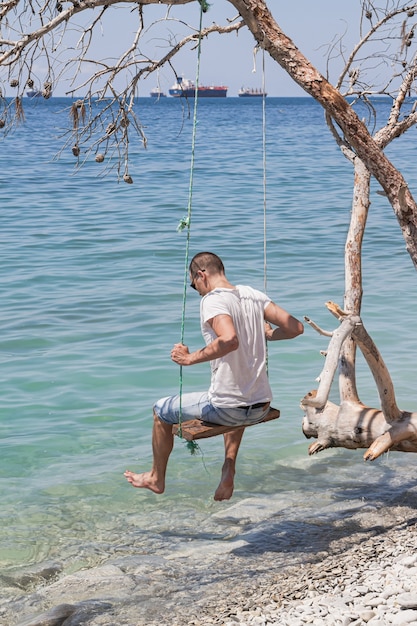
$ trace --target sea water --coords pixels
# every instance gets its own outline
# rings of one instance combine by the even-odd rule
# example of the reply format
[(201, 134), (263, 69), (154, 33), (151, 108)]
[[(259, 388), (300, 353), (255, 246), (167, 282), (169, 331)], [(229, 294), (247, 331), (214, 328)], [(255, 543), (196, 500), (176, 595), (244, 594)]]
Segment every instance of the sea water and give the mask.
[[(214, 514), (244, 502), (268, 502), (273, 498), (301, 510), (308, 505), (319, 512), (324, 502), (345, 502), (348, 498), (402, 489), (415, 474), (416, 456), (394, 453), (364, 467), (361, 451), (330, 450), (310, 459), (301, 427), (300, 399), (316, 386), (328, 340), (307, 326), (303, 337), (269, 346), (269, 375), (280, 420), (246, 430), (239, 457), (235, 492), (231, 502), (215, 503), (212, 496), (219, 480), (223, 454), (221, 437), (203, 441), (194, 457), (178, 439), (169, 464), (165, 495), (133, 489), (123, 478), (123, 470), (146, 471), (151, 463), (152, 404), (159, 397), (179, 391), (179, 367), (170, 360), (170, 347), (180, 340), (182, 313), (185, 305), (185, 342), (193, 351), (202, 345), (198, 318), (199, 296), (189, 289), (184, 303), (186, 232), (176, 230), (188, 207), (193, 113), (178, 99), (140, 99), (135, 108), (149, 141), (146, 151), (138, 138), (130, 142), (132, 186), (117, 181), (117, 171), (89, 156), (80, 169), (69, 147), (61, 152), (69, 119), (69, 99), (25, 102), (26, 122), (3, 139), (0, 178), (1, 295), (0, 316), (1, 394), (0, 433), (0, 565), (3, 572), (57, 560), (67, 572), (96, 565), (135, 540), (135, 550), (145, 554), (168, 555), (182, 541), (211, 541), (213, 527), (204, 523)], [(309, 317), (327, 331), (338, 325), (324, 305), (329, 299), (343, 305), (345, 240), (350, 218), (353, 177), (351, 164), (342, 156), (326, 128), (322, 108), (309, 98), (266, 98), (267, 235), (267, 290), (270, 297), (298, 318)], [(218, 100), (200, 100), (197, 118), (190, 254), (211, 249), (223, 258), (230, 281), (264, 288), (262, 100), (230, 98)], [(363, 250), (363, 322), (381, 351), (394, 382), (400, 408), (417, 410), (415, 309), (417, 304), (416, 274), (391, 208), (375, 183)], [(387, 152), (416, 193), (415, 131), (394, 142)], [(374, 380), (358, 355), (358, 387), (362, 402), (379, 407)], [(206, 389), (210, 375), (208, 363), (184, 369), (184, 390)], [(226, 541), (232, 531), (225, 524), (215, 530)], [(387, 105), (381, 102), (378, 111), (386, 117)], [(338, 399), (337, 379), (331, 397)]]

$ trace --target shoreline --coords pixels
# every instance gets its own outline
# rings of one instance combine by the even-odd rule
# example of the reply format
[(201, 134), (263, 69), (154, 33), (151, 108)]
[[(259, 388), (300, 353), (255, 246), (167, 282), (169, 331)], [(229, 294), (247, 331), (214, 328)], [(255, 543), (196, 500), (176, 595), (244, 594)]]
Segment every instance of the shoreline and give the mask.
[[(372, 503), (357, 498), (342, 512), (327, 507), (319, 514), (285, 515), (286, 511), (267, 510), (263, 519), (249, 525), (246, 531), (228, 541), (181, 542), (178, 551), (164, 557), (157, 554), (137, 554), (127, 537), (123, 555), (119, 554), (92, 568), (64, 575), (57, 564), (50, 564), (38, 572), (2, 581), (6, 585), (1, 594), (0, 621), (1, 626), (82, 626), (204, 626), (211, 624), (226, 626), (304, 625), (357, 626), (368, 623), (374, 626), (389, 624), (417, 624), (417, 488), (411, 487), (394, 498)], [(242, 516), (243, 510), (259, 509), (259, 501), (255, 498), (214, 515), (217, 524)], [(16, 595), (17, 588), (23, 588), (26, 579), (26, 593)]]
[[(360, 537), (360, 530), (351, 546), (348, 536), (334, 540), (330, 554), (326, 551), (316, 553), (313, 559), (286, 567), (281, 572), (265, 573), (257, 577), (256, 583), (237, 593), (223, 610), (223, 619), (213, 619), (215, 611), (209, 609), (204, 617), (200, 615), (193, 621), (189, 621), (190, 626), (202, 626), (206, 624), (222, 624), (223, 626), (273, 624), (277, 626), (301, 626), (305, 624), (355, 626), (366, 624), (382, 626), (388, 624), (417, 624), (417, 535), (413, 510), (411, 518), (387, 529), (380, 527), (364, 529), (365, 538)], [(396, 515), (394, 508), (389, 514)], [(177, 625), (185, 626), (185, 621)]]

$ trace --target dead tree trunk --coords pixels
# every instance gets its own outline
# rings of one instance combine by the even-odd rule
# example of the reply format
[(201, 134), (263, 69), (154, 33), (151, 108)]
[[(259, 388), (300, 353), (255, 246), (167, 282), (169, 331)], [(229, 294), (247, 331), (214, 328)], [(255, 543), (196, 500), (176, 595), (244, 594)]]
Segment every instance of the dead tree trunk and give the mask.
[[(347, 313), (331, 302), (327, 303), (328, 308), (341, 322), (341, 326), (333, 332), (326, 356), (326, 363), (321, 376), (319, 389), (310, 392), (303, 398), (301, 405), (304, 410), (303, 431), (306, 437), (317, 437), (317, 441), (309, 446), (309, 454), (314, 454), (329, 447), (366, 448), (365, 459), (373, 460), (390, 449), (406, 452), (417, 452), (417, 413), (402, 412), (397, 406), (394, 389), (390, 375), (378, 350), (366, 331), (360, 318), (362, 291), (361, 251), (369, 205), (369, 192), (370, 174), (360, 159), (354, 159), (355, 174), (354, 193), (351, 221), (345, 249), (345, 273), (346, 277), (345, 306)], [(356, 384), (355, 364), (356, 346), (360, 348), (372, 373), (377, 386), (381, 403), (381, 410), (366, 407), (359, 399)], [(340, 407), (328, 401), (331, 384), (338, 366), (339, 373)], [(307, 319), (310, 324), (320, 332), (316, 325)]]
[[(361, 250), (369, 205), (369, 192), (370, 174), (359, 159), (354, 159), (355, 175), (353, 204), (350, 225), (345, 250), (345, 272), (346, 278), (345, 305), (346, 313), (333, 303), (327, 303), (328, 308), (341, 322), (341, 326), (332, 333), (318, 390), (311, 391), (303, 399), (301, 405), (305, 413), (302, 429), (307, 438), (316, 437), (317, 441), (309, 446), (309, 454), (314, 454), (329, 447), (368, 448), (364, 456), (365, 460), (373, 460), (389, 449), (402, 451), (417, 452), (417, 413), (402, 411), (397, 407), (394, 389), (390, 375), (377, 348), (364, 328), (360, 315), (362, 291)], [(355, 366), (356, 346), (360, 348), (372, 373), (377, 386), (381, 403), (381, 410), (365, 406), (359, 399), (356, 384)], [(328, 401), (331, 383), (338, 367), (339, 374), (340, 406)], [(318, 332), (322, 332), (308, 317), (307, 320)]]
[[(349, 152), (355, 167), (355, 188), (351, 223), (345, 250), (345, 264), (346, 284), (344, 310), (332, 303), (327, 303), (328, 308), (342, 323), (333, 333), (324, 332), (307, 319), (316, 330), (331, 337), (318, 389), (306, 394), (301, 403), (304, 410), (303, 431), (307, 437), (317, 437), (317, 441), (309, 446), (309, 453), (313, 454), (329, 447), (368, 448), (363, 458), (372, 460), (389, 449), (417, 452), (417, 414), (399, 410), (396, 403), (393, 385), (389, 373), (377, 348), (366, 331), (360, 317), (362, 292), (361, 250), (369, 204), (369, 186), (371, 174), (379, 181), (398, 219), (409, 253), (417, 269), (417, 206), (402, 175), (387, 158), (383, 151), (389, 140), (401, 133), (398, 116), (394, 109), (386, 128), (375, 141), (344, 97), (309, 62), (280, 28), (262, 0), (229, 0), (239, 11), (257, 41), (287, 72), (302, 88), (323, 106), (327, 116), (343, 133), (343, 148)], [(355, 373), (355, 359), (357, 346), (362, 351), (376, 383), (381, 403), (381, 410), (367, 407), (359, 401)], [(331, 387), (337, 368), (339, 372), (340, 406), (328, 401)], [(396, 104), (401, 106), (402, 93)]]

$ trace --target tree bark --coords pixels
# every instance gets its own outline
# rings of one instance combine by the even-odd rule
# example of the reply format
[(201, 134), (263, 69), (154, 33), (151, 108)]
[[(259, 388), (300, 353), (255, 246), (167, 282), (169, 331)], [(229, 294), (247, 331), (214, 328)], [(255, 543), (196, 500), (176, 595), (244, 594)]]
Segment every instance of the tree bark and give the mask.
[[(359, 158), (353, 158), (354, 170), (354, 183), (352, 209), (350, 224), (345, 247), (345, 286), (344, 309), (359, 317), (361, 311), (362, 295), (362, 265), (361, 261), (362, 245), (370, 202), (369, 196), (370, 190), (370, 173)], [(348, 337), (343, 344), (339, 360), (339, 389), (341, 402), (346, 401), (359, 402), (359, 398), (356, 383), (356, 372), (355, 368), (356, 358), (356, 344), (352, 337)]]

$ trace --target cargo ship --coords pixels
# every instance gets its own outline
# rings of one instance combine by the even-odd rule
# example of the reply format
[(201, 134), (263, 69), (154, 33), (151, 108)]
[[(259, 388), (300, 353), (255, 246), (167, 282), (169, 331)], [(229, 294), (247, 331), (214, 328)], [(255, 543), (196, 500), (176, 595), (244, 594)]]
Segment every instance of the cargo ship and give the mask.
[(260, 97), (267, 96), (267, 93), (262, 90), (263, 89), (243, 88), (243, 87), (239, 90), (238, 95), (240, 97)]
[(158, 87), (156, 87), (152, 89), (150, 93), (150, 97), (154, 97), (158, 98), (162, 97), (166, 97), (166, 94)]
[[(196, 87), (194, 82), (184, 78), (179, 77), (177, 82), (169, 90), (169, 95), (173, 97), (178, 97), (195, 98), (196, 91)], [(198, 97), (226, 97), (227, 93), (228, 87), (224, 86), (202, 86), (198, 85)]]

